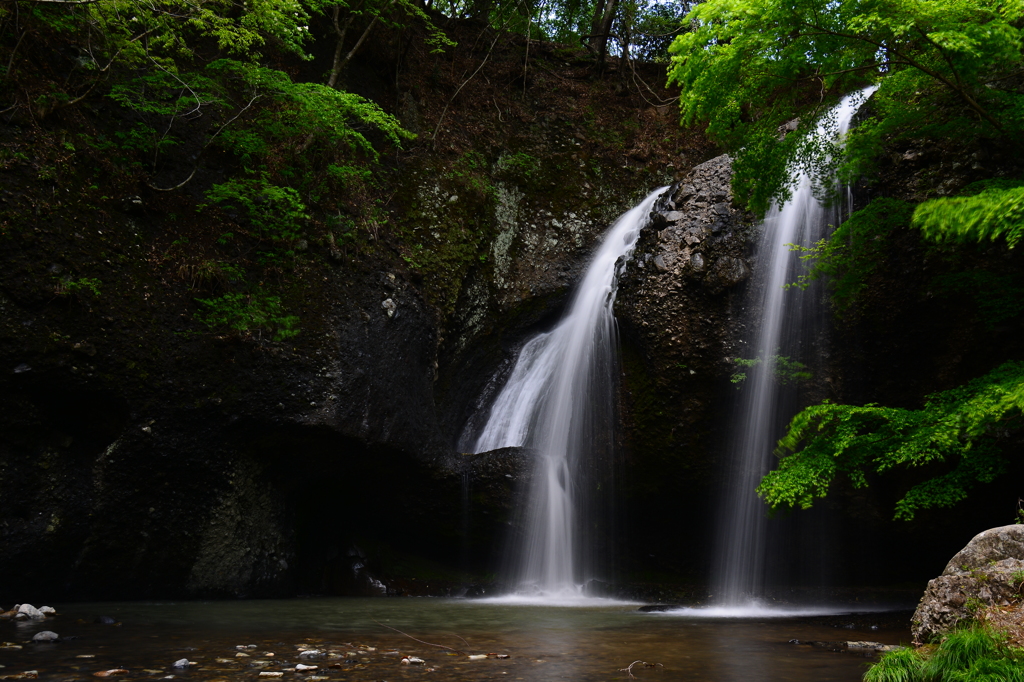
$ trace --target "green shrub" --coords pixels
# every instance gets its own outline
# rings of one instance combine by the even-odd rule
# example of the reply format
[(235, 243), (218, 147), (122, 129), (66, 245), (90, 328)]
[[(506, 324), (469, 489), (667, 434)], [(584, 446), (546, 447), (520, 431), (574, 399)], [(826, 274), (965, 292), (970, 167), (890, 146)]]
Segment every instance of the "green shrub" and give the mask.
[(913, 682), (920, 679), (924, 661), (917, 651), (912, 649), (900, 649), (883, 655), (879, 661), (868, 670), (864, 676), (864, 682)]
[(1021, 650), (1007, 646), (1005, 636), (984, 627), (975, 626), (955, 631), (946, 636), (934, 650), (922, 649), (904, 649), (885, 654), (864, 676), (865, 682), (1024, 682), (1024, 657)]
[(95, 278), (82, 277), (77, 279), (67, 278), (61, 279), (55, 287), (55, 291), (58, 295), (67, 296), (88, 293), (95, 297), (100, 297), (102, 281)]
[(846, 476), (855, 487), (866, 487), (868, 471), (882, 473), (892, 469), (920, 467), (930, 463), (947, 462), (946, 470), (910, 488), (896, 506), (896, 519), (912, 519), (918, 510), (952, 505), (964, 499), (975, 485), (992, 481), (1006, 470), (1005, 454), (994, 438), (1001, 430), (1019, 424), (1024, 412), (1024, 362), (1009, 362), (964, 385), (929, 396), (919, 411), (868, 404), (863, 406), (835, 404), (828, 401), (805, 408), (793, 418), (775, 453), (782, 458), (778, 468), (765, 476), (757, 490), (771, 507), (811, 507), (815, 498), (824, 497), (836, 476)]
[[(789, 385), (812, 379), (813, 375), (808, 371), (806, 365), (790, 358), (776, 354), (768, 357), (767, 360), (771, 365), (774, 380), (783, 385)], [(760, 365), (765, 361), (759, 356), (751, 359), (733, 358), (732, 361), (738, 368), (751, 369)], [(730, 377), (730, 381), (737, 386), (746, 380), (747, 372), (736, 371)]]
[(247, 334), (267, 332), (272, 333), (274, 341), (280, 341), (297, 336), (300, 332), (298, 325), (299, 317), (286, 315), (278, 297), (265, 295), (261, 293), (228, 293), (214, 299), (196, 299), (207, 308), (195, 317), (212, 329), (228, 329)]
[[(299, 238), (303, 222), (307, 220), (306, 208), (295, 189), (270, 184), (262, 174), (257, 178), (232, 179), (223, 184), (215, 185), (206, 193), (207, 200), (226, 211), (234, 211), (245, 217), (262, 235), (274, 240), (289, 240)], [(205, 209), (209, 204), (201, 204), (200, 210)]]
[(966, 188), (967, 196), (935, 199), (919, 205), (913, 215), (913, 222), (927, 238), (938, 241), (978, 242), (1004, 239), (1009, 248), (1013, 248), (1024, 236), (1024, 180), (996, 179), (984, 184)]

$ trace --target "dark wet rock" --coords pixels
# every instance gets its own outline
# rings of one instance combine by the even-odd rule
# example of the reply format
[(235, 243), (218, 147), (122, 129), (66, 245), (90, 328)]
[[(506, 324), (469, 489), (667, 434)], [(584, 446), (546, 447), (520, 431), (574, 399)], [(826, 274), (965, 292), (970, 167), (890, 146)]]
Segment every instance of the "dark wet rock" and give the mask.
[(1020, 597), (1021, 576), (1024, 571), (1024, 523), (988, 529), (977, 535), (951, 559), (940, 576), (931, 580), (912, 618), (912, 631), (915, 641), (924, 642), (933, 641), (960, 623), (972, 620), (982, 614), (987, 608), (1006, 605)]
[(808, 642), (802, 642), (802, 644), (811, 646), (829, 651), (838, 652), (843, 652), (847, 650), (847, 641), (810, 641)]
[(682, 605), (676, 604), (654, 604), (650, 605), (645, 605), (638, 608), (638, 611), (643, 612), (664, 612), (678, 610), (684, 608)]
[(596, 579), (591, 579), (584, 584), (583, 589), (584, 594), (590, 597), (611, 597), (615, 595), (615, 586), (611, 583)]
[(844, 652), (873, 658), (878, 654), (889, 652), (905, 648), (901, 646), (870, 641), (804, 641), (793, 639), (788, 642), (794, 644), (808, 646), (833, 652)]
[(109, 625), (114, 625), (119, 622), (114, 618), (109, 616), (99, 616), (94, 619), (94, 623), (98, 624)]
[(868, 641), (846, 641), (847, 650), (861, 652), (872, 652), (883, 653), (905, 648), (898, 645), (886, 644), (878, 642)]

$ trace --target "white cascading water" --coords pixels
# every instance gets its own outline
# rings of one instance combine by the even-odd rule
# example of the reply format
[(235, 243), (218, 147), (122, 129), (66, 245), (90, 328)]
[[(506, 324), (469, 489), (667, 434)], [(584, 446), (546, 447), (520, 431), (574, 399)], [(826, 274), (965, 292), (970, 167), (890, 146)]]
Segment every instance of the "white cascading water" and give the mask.
[[(766, 585), (767, 529), (766, 508), (754, 491), (773, 463), (772, 453), (784, 425), (779, 408), (783, 389), (774, 378), (776, 356), (798, 355), (802, 336), (807, 337), (807, 319), (815, 306), (812, 296), (801, 297), (802, 292), (784, 289), (785, 284), (794, 280), (798, 255), (791, 250), (791, 244), (809, 246), (820, 239), (848, 213), (849, 193), (845, 205), (825, 205), (815, 197), (813, 180), (808, 171), (800, 168), (798, 182), (789, 200), (782, 206), (774, 206), (765, 217), (758, 253), (757, 275), (752, 290), (757, 299), (751, 307), (760, 314), (753, 349), (761, 359), (760, 365), (747, 372), (730, 452), (732, 467), (719, 516), (718, 538), (713, 575), (713, 595), (715, 603), (736, 607), (748, 605), (764, 595)], [(820, 123), (814, 135), (841, 143), (859, 106), (874, 91), (873, 87), (846, 96)]]
[(552, 595), (576, 593), (583, 579), (580, 510), (585, 504), (581, 470), (600, 433), (605, 433), (613, 412), (617, 342), (617, 332), (613, 309), (621, 258), (628, 258), (658, 196), (667, 188), (660, 188), (646, 197), (640, 204), (621, 216), (610, 228), (576, 290), (567, 313), (554, 329), (531, 338), (522, 348), (509, 379), (494, 402), (487, 421), (475, 443), (474, 452), (480, 453), (505, 447), (520, 446), (529, 448), (536, 456), (525, 516), (525, 535), (515, 557), (517, 575), (513, 577), (520, 588)]

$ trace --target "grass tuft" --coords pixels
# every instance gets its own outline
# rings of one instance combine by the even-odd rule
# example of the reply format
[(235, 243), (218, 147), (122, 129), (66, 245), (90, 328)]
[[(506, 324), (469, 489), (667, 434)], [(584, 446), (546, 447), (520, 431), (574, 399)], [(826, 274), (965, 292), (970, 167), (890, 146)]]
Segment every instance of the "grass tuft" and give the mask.
[(980, 625), (951, 632), (933, 651), (905, 649), (886, 654), (864, 676), (864, 682), (1024, 682), (1024, 651), (1006, 646), (1006, 636)]

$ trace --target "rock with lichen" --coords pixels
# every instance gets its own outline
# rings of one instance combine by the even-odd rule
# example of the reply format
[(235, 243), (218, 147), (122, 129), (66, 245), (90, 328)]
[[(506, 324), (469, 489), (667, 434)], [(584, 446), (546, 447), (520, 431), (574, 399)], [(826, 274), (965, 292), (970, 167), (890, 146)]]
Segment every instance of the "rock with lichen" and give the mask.
[(977, 535), (951, 559), (940, 576), (931, 580), (913, 616), (912, 631), (915, 641), (924, 642), (933, 640), (960, 624), (984, 618), (990, 609), (1005, 609), (1020, 601), (1024, 590), (1024, 523), (989, 529)]

